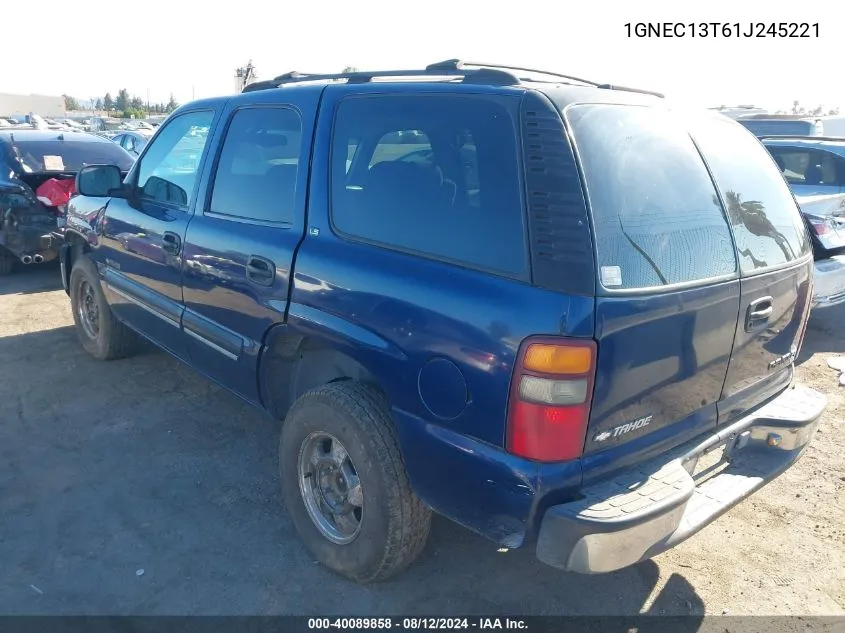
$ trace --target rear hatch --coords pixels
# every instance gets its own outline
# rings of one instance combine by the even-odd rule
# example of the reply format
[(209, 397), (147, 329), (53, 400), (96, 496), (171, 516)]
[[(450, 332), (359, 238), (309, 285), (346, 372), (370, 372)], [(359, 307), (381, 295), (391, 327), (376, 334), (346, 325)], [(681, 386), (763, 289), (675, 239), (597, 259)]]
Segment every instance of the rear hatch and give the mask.
[(790, 351), (796, 347), (807, 310), (811, 269), (807, 236), (794, 200), (769, 154), (750, 133), (726, 117), (680, 118), (661, 108), (586, 103), (568, 107), (564, 113), (573, 136), (590, 204), (597, 256), (596, 331), (598, 350), (595, 387), (585, 448), (585, 473), (588, 478), (652, 453), (660, 452), (713, 428), (763, 400), (785, 384), (791, 374)]

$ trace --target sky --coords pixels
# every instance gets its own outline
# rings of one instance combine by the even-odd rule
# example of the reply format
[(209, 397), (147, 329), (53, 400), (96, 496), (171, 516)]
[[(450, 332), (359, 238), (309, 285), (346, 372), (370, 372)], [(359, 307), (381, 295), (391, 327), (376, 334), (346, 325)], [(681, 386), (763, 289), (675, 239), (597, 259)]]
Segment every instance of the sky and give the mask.
[[(417, 68), (448, 58), (548, 69), (593, 80), (661, 91), (671, 99), (693, 106), (752, 104), (775, 109), (789, 108), (796, 99), (807, 108), (845, 106), (845, 84), (839, 76), (842, 35), (834, 0), (807, 2), (775, 0), (744, 0), (670, 1), (658, 0), (527, 1), (427, 0), (412, 2), (374, 0), (301, 2), (244, 0), (223, 4), (194, 0), (147, 0), (140, 2), (41, 0), (25, 21), (3, 30), (4, 50), (17, 52), (4, 58), (0, 75), (0, 93), (70, 95), (84, 101), (123, 89), (152, 102), (166, 102), (172, 92), (178, 102), (234, 92), (234, 70), (252, 60), (261, 80), (289, 71), (339, 72), (348, 64), (362, 69)], [(802, 38), (687, 37), (665, 38), (629, 37), (625, 24), (648, 23), (739, 23), (744, 32), (750, 23), (818, 23), (818, 37)]]

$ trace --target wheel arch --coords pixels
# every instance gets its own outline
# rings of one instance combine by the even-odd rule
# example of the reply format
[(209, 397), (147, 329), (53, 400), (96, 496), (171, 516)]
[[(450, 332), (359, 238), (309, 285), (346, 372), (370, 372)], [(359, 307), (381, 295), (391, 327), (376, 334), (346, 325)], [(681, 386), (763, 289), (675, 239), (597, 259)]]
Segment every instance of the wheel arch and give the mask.
[(69, 293), (70, 283), (70, 277), (74, 262), (82, 255), (90, 252), (91, 248), (89, 244), (85, 238), (77, 232), (69, 230), (65, 232), (65, 242), (61, 247), (59, 253), (59, 257), (62, 268), (64, 287)]
[(280, 324), (271, 328), (266, 335), (258, 370), (259, 391), (263, 405), (274, 418), (282, 419), (299, 396), (318, 386), (344, 380), (354, 380), (373, 385), (390, 401), (383, 378), (377, 370), (370, 369), (373, 364), (354, 352), (351, 346), (317, 336), (296, 331), (287, 324)]

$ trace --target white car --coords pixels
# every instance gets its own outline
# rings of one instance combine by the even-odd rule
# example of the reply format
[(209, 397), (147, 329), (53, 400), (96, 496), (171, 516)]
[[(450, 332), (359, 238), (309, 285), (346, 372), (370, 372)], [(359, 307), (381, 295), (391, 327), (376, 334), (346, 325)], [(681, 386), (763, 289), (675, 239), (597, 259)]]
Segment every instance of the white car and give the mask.
[(813, 308), (829, 307), (845, 303), (845, 194), (796, 197), (809, 230), (814, 254)]

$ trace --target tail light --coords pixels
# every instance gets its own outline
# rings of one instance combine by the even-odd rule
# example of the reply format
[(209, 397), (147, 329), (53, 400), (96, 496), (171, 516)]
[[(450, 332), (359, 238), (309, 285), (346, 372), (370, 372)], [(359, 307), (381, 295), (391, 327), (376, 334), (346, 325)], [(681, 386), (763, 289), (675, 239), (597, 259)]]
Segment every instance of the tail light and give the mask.
[(511, 383), (507, 424), (506, 447), (510, 453), (532, 460), (545, 462), (570, 460), (581, 456), (586, 436), (595, 375), (597, 346), (593, 340), (533, 337), (526, 340), (520, 348)]
[(808, 221), (814, 233), (819, 236), (823, 235), (829, 232), (830, 228), (828, 222), (824, 219), (820, 218), (808, 217)]

